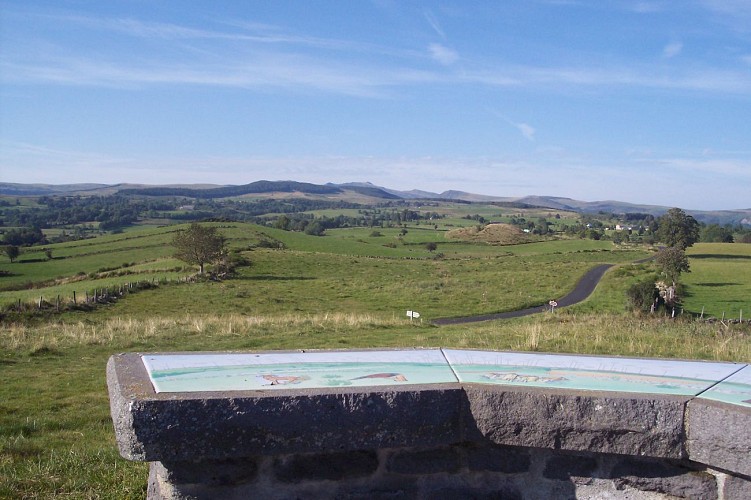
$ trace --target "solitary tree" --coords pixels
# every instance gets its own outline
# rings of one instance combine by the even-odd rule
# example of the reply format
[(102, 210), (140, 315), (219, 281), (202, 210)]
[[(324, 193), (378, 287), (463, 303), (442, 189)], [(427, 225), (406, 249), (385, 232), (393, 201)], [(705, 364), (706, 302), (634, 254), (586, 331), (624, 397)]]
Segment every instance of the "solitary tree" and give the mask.
[(276, 228), (284, 230), (288, 230), (290, 229), (291, 221), (286, 215), (281, 215), (276, 221), (274, 225)]
[(682, 210), (678, 208), (672, 208), (664, 215), (658, 218), (658, 239), (670, 247), (677, 247), (683, 250), (691, 246), (700, 239), (700, 228), (699, 223), (692, 216), (688, 215)]
[(690, 272), (689, 262), (684, 250), (676, 246), (674, 247), (664, 248), (656, 255), (656, 261), (661, 270), (674, 285), (682, 272)]
[(218, 231), (216, 227), (208, 226), (203, 226), (197, 223), (192, 223), (188, 229), (178, 231), (173, 238), (172, 244), (175, 248), (175, 252), (174, 256), (178, 259), (190, 264), (198, 265), (200, 268), (200, 273), (204, 274), (204, 264), (215, 261), (223, 255), (225, 248), (225, 239)]
[(7, 245), (4, 250), (6, 255), (8, 256), (11, 262), (12, 264), (16, 258), (20, 255), (20, 250), (18, 246), (14, 245)]
[(427, 242), (425, 246), (428, 251), (432, 253), (433, 252), (437, 249), (437, 243), (433, 242)]

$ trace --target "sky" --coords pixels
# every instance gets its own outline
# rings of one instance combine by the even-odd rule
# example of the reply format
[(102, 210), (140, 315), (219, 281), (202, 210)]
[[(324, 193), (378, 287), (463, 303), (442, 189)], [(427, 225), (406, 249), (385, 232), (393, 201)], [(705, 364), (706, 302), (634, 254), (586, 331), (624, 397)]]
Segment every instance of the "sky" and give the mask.
[(559, 196), (585, 201), (613, 200), (700, 210), (751, 208), (751, 0), (496, 0), (492, 1), (290, 0), (232, 2), (144, 0), (0, 0), (0, 182), (41, 183), (245, 184), (260, 180), (291, 180), (316, 183), (369, 182), (392, 189), (453, 190), (504, 197)]

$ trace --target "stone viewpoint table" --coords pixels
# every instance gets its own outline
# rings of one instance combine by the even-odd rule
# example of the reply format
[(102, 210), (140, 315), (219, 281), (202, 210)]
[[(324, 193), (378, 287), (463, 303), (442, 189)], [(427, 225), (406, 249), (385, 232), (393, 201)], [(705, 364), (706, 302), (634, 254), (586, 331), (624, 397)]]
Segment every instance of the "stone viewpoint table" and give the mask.
[(111, 409), (119, 451), (126, 459), (150, 462), (148, 498), (751, 498), (751, 367), (745, 364), (442, 349), (229, 353), (131, 353), (112, 356), (107, 367)]

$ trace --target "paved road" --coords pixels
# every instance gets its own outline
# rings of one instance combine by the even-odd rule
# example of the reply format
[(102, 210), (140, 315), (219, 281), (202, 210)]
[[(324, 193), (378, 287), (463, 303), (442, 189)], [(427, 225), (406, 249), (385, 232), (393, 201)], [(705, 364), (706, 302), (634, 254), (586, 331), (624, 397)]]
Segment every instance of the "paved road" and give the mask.
[[(577, 284), (572, 292), (557, 301), (559, 307), (568, 306), (581, 302), (585, 299), (592, 293), (604, 274), (613, 264), (602, 264), (588, 271)], [(459, 324), (520, 317), (541, 312), (546, 304), (525, 309), (500, 313), (467, 317), (437, 319), (432, 322), (437, 325), (446, 325)]]

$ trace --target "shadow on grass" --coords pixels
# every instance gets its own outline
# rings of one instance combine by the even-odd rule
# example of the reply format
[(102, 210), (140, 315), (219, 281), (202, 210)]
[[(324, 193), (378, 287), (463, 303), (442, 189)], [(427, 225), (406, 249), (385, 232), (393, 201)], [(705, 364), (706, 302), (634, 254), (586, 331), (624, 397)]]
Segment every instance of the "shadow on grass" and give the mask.
[(720, 287), (736, 285), (741, 285), (741, 283), (725, 282), (706, 282), (704, 283), (696, 283), (695, 286), (714, 287)]
[(317, 279), (313, 277), (295, 276), (281, 276), (263, 275), (258, 276), (253, 276), (238, 278), (234, 278), (236, 279), (252, 281), (299, 281), (313, 280)]
[(688, 256), (691, 259), (710, 259), (733, 260), (751, 260), (751, 256), (745, 255), (739, 255), (717, 254), (693, 254)]

